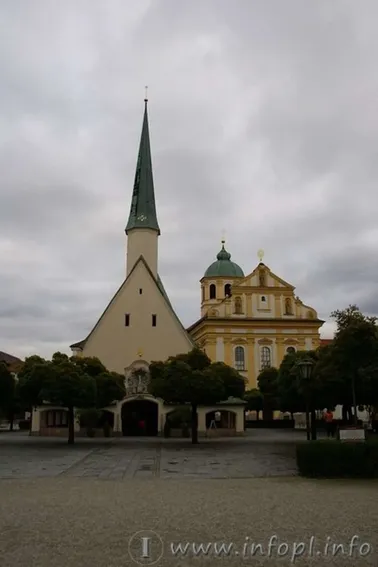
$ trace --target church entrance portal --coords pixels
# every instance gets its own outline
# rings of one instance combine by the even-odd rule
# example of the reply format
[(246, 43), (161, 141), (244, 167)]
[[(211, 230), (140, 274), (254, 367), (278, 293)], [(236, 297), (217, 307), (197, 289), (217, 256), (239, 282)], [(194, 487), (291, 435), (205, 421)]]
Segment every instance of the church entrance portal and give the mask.
[(121, 415), (122, 419), (122, 432), (124, 436), (156, 436), (158, 433), (158, 404), (150, 400), (134, 400), (129, 402), (125, 402), (122, 407), (122, 411)]

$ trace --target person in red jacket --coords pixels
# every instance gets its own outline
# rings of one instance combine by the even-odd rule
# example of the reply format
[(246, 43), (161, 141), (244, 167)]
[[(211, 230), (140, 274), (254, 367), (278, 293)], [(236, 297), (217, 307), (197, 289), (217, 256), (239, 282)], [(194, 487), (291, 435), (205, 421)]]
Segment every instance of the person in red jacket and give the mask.
[(333, 419), (334, 421), (333, 412), (329, 409), (328, 408), (324, 414), (324, 418), (326, 427), (327, 438), (335, 436), (334, 435), (334, 426)]

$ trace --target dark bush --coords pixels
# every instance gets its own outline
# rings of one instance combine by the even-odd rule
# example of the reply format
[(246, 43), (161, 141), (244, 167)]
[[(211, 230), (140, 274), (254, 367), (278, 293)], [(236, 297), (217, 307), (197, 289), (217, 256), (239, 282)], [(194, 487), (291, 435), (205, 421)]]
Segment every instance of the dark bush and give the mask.
[(21, 430), (30, 430), (31, 422), (30, 420), (20, 420), (18, 423), (20, 431)]
[(376, 440), (364, 442), (348, 442), (329, 440), (314, 441), (299, 443), (296, 448), (297, 464), (299, 472), (302, 476), (318, 478), (378, 478), (378, 444)]
[(103, 426), (104, 437), (108, 438), (111, 437), (112, 432), (112, 428), (110, 424), (106, 421)]
[(191, 418), (191, 408), (186, 406), (182, 406), (170, 412), (167, 416), (171, 428), (178, 428), (182, 427), (185, 422), (190, 422)]
[(169, 419), (166, 419), (164, 426), (164, 436), (165, 438), (169, 438), (171, 433), (171, 427)]

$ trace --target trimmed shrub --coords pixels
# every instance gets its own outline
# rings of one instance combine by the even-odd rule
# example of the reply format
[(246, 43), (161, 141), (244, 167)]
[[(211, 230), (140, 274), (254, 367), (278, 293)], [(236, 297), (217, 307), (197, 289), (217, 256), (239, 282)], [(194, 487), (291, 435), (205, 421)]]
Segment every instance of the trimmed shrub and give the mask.
[(299, 472), (302, 476), (317, 478), (378, 478), (378, 444), (376, 440), (364, 442), (348, 442), (329, 440), (321, 440), (317, 441), (309, 441), (298, 444), (296, 448), (297, 465)]

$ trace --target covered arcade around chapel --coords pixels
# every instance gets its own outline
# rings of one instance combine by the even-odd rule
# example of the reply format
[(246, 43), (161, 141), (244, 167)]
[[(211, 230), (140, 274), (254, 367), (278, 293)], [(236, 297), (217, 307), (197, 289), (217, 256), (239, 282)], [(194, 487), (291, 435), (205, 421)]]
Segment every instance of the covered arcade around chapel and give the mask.
[[(111, 427), (113, 436), (146, 436), (151, 437), (163, 434), (166, 422), (170, 415), (183, 406), (178, 406), (165, 404), (163, 400), (154, 397), (148, 393), (148, 365), (146, 361), (139, 360), (134, 362), (127, 371), (125, 381), (126, 395), (124, 399), (104, 409), (103, 416)], [(235, 398), (210, 406), (199, 406), (198, 411), (198, 435), (225, 436), (242, 435), (244, 431), (244, 412), (245, 402)], [(58, 436), (67, 436), (68, 418), (66, 409), (60, 407), (47, 405), (33, 410), (32, 427), (31, 435)], [(75, 435), (86, 435), (86, 429), (80, 427), (80, 421), (78, 417), (75, 422)], [(181, 431), (177, 430), (173, 435), (181, 436)], [(96, 434), (102, 435), (101, 426)]]

